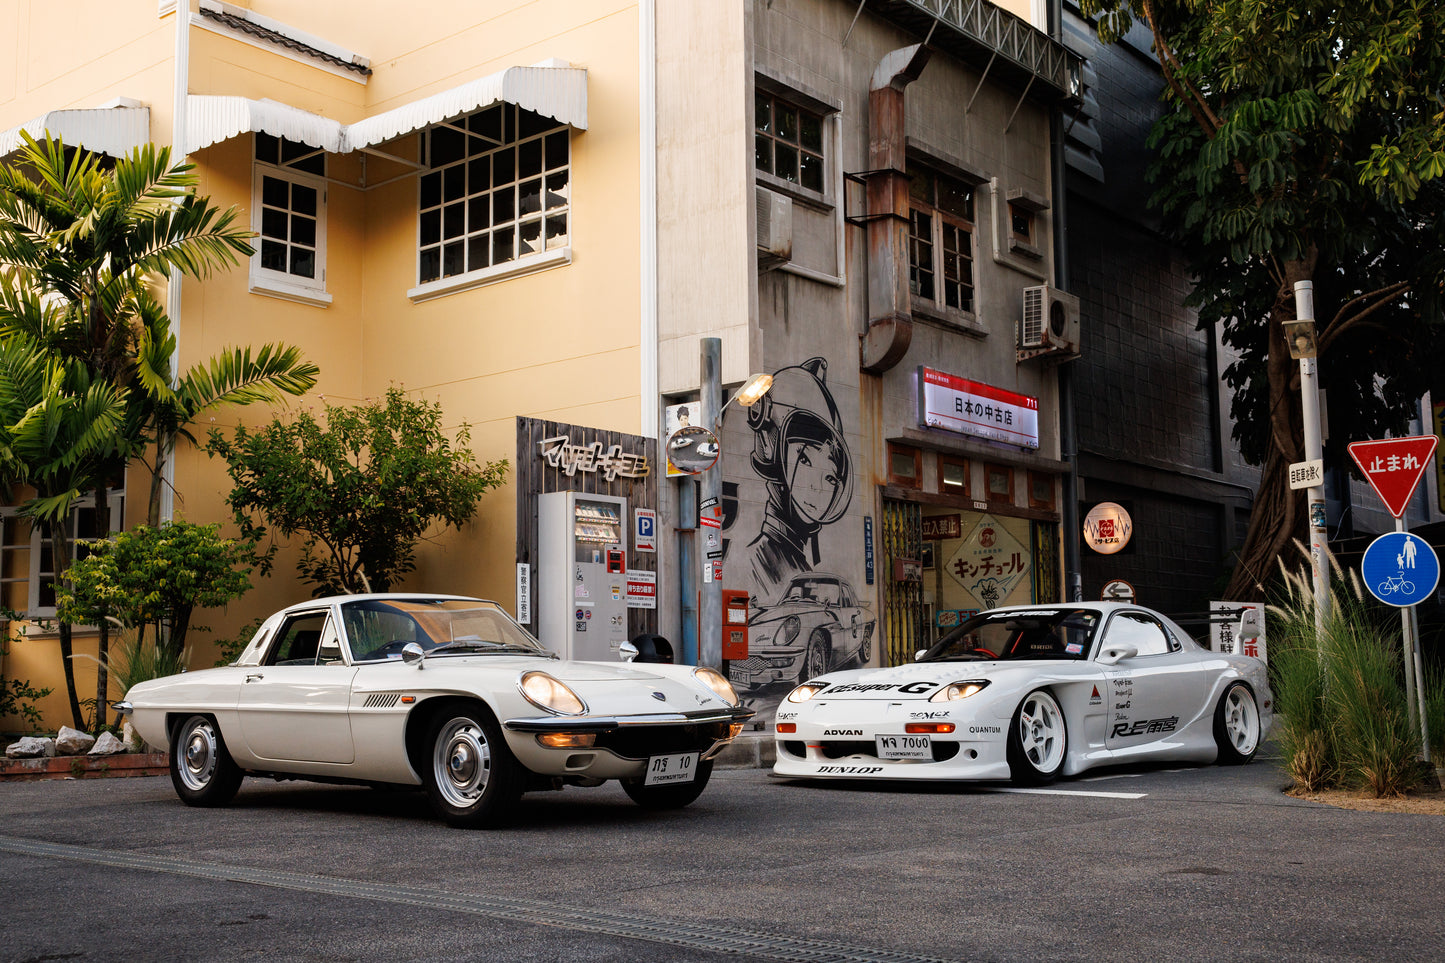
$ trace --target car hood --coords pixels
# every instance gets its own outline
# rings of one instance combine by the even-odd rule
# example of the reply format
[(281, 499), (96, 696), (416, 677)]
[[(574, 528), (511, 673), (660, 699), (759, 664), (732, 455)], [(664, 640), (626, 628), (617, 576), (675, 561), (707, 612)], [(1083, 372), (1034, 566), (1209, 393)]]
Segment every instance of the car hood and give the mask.
[(827, 607), (815, 602), (799, 601), (790, 601), (759, 610), (750, 621), (750, 625), (757, 626), (779, 621), (793, 615), (802, 615), (828, 611)]
[[(587, 705), (589, 715), (662, 714), (726, 709), (731, 707), (704, 685), (693, 678), (691, 666), (549, 660), (525, 657), (487, 656), (483, 657), (453, 657), (444, 664), (461, 672), (483, 671), (488, 674), (490, 684), (512, 686), (522, 673), (529, 671), (544, 672), (569, 686)], [(428, 659), (425, 671), (433, 671), (438, 665)], [(505, 672), (507, 677), (499, 679), (497, 674)]]
[(834, 672), (807, 681), (827, 683), (827, 688), (813, 697), (818, 700), (928, 698), (942, 687), (955, 682), (978, 679), (996, 682), (1020, 676), (1038, 676), (1041, 670), (1052, 674), (1062, 666), (1082, 666), (1086, 663), (978, 661), (963, 662), (917, 663), (880, 669), (872, 668)]

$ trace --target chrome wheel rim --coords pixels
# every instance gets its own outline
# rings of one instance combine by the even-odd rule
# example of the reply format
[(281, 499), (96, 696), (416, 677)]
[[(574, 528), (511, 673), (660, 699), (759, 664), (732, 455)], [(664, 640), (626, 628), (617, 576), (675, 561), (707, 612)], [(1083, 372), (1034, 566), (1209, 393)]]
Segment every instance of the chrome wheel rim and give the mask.
[(443, 799), (451, 806), (461, 809), (473, 807), (483, 795), (491, 774), (491, 748), (484, 733), (477, 721), (467, 718), (457, 718), (446, 724), (439, 734), (434, 748), (433, 765), (434, 781)]
[(183, 784), (190, 790), (200, 791), (208, 786), (215, 772), (219, 749), (217, 737), (214, 728), (208, 723), (203, 722), (194, 726), (188, 730), (178, 751), (179, 755), (177, 770)]
[(1027, 698), (1020, 709), (1018, 722), (1020, 747), (1024, 756), (1035, 770), (1041, 773), (1048, 773), (1056, 769), (1062, 758), (1064, 750), (1064, 725), (1058, 704), (1046, 693), (1035, 693)]
[(1224, 718), (1225, 732), (1235, 751), (1243, 756), (1249, 756), (1256, 750), (1259, 734), (1259, 720), (1257, 707), (1251, 693), (1241, 685), (1235, 685), (1225, 697)]

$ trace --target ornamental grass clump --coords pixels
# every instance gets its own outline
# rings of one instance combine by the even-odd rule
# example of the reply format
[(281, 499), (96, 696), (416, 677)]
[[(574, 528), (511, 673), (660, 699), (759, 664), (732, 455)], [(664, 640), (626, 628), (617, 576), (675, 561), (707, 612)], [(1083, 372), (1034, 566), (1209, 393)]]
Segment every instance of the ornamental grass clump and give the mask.
[(1289, 772), (1297, 788), (1309, 791), (1332, 788), (1367, 789), (1378, 797), (1402, 795), (1420, 784), (1418, 732), (1412, 725), (1402, 677), (1402, 650), (1397, 618), (1369, 602), (1355, 572), (1344, 573), (1332, 559), (1330, 611), (1321, 631), (1316, 630), (1312, 580), (1304, 574), (1283, 571), (1283, 598), (1269, 609), (1276, 624), (1271, 629), (1271, 663), (1278, 714), (1283, 718), (1279, 736)]

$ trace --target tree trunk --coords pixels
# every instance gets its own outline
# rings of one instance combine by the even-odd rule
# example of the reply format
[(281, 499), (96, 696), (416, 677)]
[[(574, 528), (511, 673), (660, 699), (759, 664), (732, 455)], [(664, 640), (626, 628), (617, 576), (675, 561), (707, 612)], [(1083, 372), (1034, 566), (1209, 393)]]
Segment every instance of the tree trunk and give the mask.
[(1276, 577), (1280, 558), (1291, 568), (1301, 561), (1285, 554), (1292, 541), (1304, 533), (1306, 499), (1298, 498), (1288, 484), (1288, 465), (1301, 459), (1303, 445), (1301, 400), (1295, 380), (1299, 363), (1290, 357), (1282, 322), (1295, 319), (1294, 282), (1312, 278), (1314, 255), (1304, 260), (1287, 262), (1282, 266), (1284, 277), (1268, 322), (1269, 348), (1267, 362), (1270, 408), (1269, 442), (1244, 544), (1240, 548), (1236, 566), (1223, 595), (1228, 600), (1241, 601), (1260, 600), (1266, 593), (1266, 586)]
[[(68, 699), (74, 727), (81, 730), (85, 728), (79, 703), (74, 671), (71, 625), (61, 620), (58, 624), (59, 646)], [(66, 536), (67, 517), (54, 522), (45, 522), (46, 537), (50, 540), (54, 570), (54, 580), (57, 586), (62, 583), (69, 563), (69, 546)]]
[[(169, 634), (165, 642), (166, 650), (172, 652), (179, 659), (185, 647), (192, 610), (192, 606), (187, 605), (177, 607), (172, 613), (174, 620), (169, 627)], [(160, 640), (158, 636), (158, 645)]]
[[(109, 622), (103, 617), (98, 624), (98, 656), (96, 695), (96, 710), (94, 720), (94, 734), (99, 736), (104, 726), (109, 704), (108, 695), (109, 680), (108, 663)], [(102, 485), (95, 492), (95, 508), (96, 530), (98, 537), (108, 537), (110, 530), (110, 513), (107, 489)]]

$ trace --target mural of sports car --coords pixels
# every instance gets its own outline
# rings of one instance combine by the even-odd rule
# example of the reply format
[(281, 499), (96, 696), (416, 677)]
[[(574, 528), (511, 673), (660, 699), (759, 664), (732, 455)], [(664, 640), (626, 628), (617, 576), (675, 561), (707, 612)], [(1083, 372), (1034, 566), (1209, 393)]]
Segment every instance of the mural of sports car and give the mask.
[[(813, 676), (786, 697), (776, 714), (776, 774), (793, 777), (934, 780), (1007, 780), (1027, 784), (1044, 783), (1098, 766), (1143, 761), (1243, 764), (1252, 759), (1271, 726), (1273, 700), (1264, 663), (1256, 658), (1218, 653), (1202, 648), (1174, 622), (1152, 610), (1116, 601), (1008, 607), (982, 612), (943, 637), (911, 664), (881, 669), (860, 669)], [(1242, 638), (1258, 631), (1241, 625)]]
[(730, 679), (735, 685), (756, 686), (784, 682), (792, 684), (813, 678), (835, 667), (851, 663), (865, 664), (871, 657), (876, 618), (860, 604), (849, 582), (835, 575), (816, 573), (793, 575), (775, 603), (755, 611), (749, 621), (749, 659), (730, 664)]

